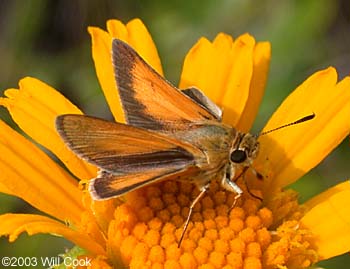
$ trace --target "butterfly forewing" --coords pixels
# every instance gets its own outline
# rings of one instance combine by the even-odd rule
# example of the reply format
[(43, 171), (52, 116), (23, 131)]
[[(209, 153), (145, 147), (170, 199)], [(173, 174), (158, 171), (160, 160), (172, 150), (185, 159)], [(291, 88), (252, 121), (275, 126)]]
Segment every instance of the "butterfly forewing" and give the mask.
[(189, 97), (173, 86), (150, 67), (129, 45), (118, 39), (113, 39), (113, 60), (117, 85), (127, 122), (132, 125), (152, 130), (183, 129), (188, 127), (187, 123), (194, 122), (201, 122), (204, 120), (216, 120), (215, 116), (199, 105)]
[(203, 153), (199, 150), (187, 143), (182, 142), (164, 135), (132, 126), (108, 121), (92, 117), (79, 115), (62, 115), (57, 118), (56, 123), (56, 127), (61, 136), (69, 147), (82, 158), (104, 170), (114, 174), (119, 173), (137, 173), (143, 171), (150, 171), (154, 168), (176, 170), (195, 165), (197, 159), (204, 158)]

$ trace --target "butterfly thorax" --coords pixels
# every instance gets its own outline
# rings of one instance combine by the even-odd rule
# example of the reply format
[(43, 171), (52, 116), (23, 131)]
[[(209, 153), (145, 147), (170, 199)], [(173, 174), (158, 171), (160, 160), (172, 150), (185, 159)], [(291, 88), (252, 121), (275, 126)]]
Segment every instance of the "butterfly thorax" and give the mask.
[(194, 146), (199, 149), (202, 153), (203, 158), (197, 158), (197, 164), (199, 167), (211, 170), (214, 169), (218, 169), (225, 163), (229, 161), (230, 149), (232, 145), (232, 141), (234, 140), (238, 133), (235, 129), (230, 126), (220, 123), (213, 121), (209, 121), (204, 123), (199, 123), (189, 124), (187, 129), (170, 133), (169, 135), (186, 142)]

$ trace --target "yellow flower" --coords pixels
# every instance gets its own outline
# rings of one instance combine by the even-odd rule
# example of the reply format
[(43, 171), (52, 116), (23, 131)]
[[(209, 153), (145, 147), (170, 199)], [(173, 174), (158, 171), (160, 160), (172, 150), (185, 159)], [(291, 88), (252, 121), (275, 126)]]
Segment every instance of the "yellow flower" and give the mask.
[[(230, 211), (235, 194), (223, 191), (216, 182), (212, 182), (210, 190), (195, 207), (188, 230), (180, 248), (176, 247), (189, 206), (198, 189), (190, 184), (167, 181), (149, 186), (128, 194), (124, 198), (97, 202), (92, 200), (86, 191), (82, 191), (72, 174), (83, 182), (96, 176), (96, 168), (84, 162), (67, 149), (55, 130), (54, 122), (57, 115), (82, 112), (58, 92), (46, 84), (36, 79), (28, 77), (19, 81), (19, 89), (8, 89), (0, 100), (0, 104), (6, 107), (17, 124), (27, 135), (57, 156), (71, 173), (63, 169), (29, 140), (0, 121), (0, 191), (23, 199), (47, 215), (5, 214), (0, 216), (0, 236), (7, 235), (12, 242), (25, 230), (28, 234), (47, 233), (64, 236), (86, 251), (86, 255), (93, 260), (90, 268), (118, 268), (122, 266), (134, 268), (306, 268), (319, 261), (350, 251), (350, 205), (350, 183), (347, 181), (332, 188), (302, 205), (298, 204), (296, 192), (281, 189), (297, 180), (315, 166), (350, 133), (350, 76), (337, 83), (337, 73), (333, 67), (314, 74), (303, 83), (287, 98), (273, 115), (263, 130), (269, 130), (314, 112), (317, 116), (312, 121), (265, 135), (260, 137), (261, 150), (253, 168), (264, 176), (264, 181), (258, 180), (250, 170), (246, 176), (250, 191), (264, 198), (262, 202), (245, 192), (237, 205)], [(245, 34), (234, 40), (229, 36), (221, 33), (211, 42), (202, 37), (189, 52), (185, 59), (179, 87), (197, 86), (224, 109), (224, 121), (242, 131), (249, 131), (255, 117), (264, 91), (270, 59), (270, 45), (266, 42), (256, 43), (252, 36)], [(154, 44), (147, 30), (140, 20), (136, 19), (125, 25), (115, 19), (107, 22), (108, 33), (96, 27), (88, 28), (92, 38), (92, 52), (98, 78), (112, 112), (117, 121), (123, 121), (123, 113), (119, 103), (110, 55), (112, 38), (119, 38), (130, 44), (156, 70), (162, 75), (161, 64)], [(246, 191), (246, 185), (239, 183)]]

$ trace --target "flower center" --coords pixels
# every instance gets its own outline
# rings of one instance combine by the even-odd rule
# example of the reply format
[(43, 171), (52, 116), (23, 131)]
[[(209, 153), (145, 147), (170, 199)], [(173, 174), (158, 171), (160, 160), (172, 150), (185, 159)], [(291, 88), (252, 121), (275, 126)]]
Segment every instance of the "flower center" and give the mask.
[(108, 231), (107, 248), (113, 257), (121, 258), (124, 264), (132, 268), (272, 268), (305, 268), (317, 261), (317, 254), (311, 247), (308, 240), (311, 236), (308, 231), (303, 230), (298, 227), (298, 220), (302, 214), (296, 200), (296, 195), (292, 192), (281, 192), (271, 200), (273, 205), (283, 204), (285, 208), (264, 205), (257, 199), (253, 198), (246, 192), (234, 208), (230, 209), (236, 194), (222, 190), (216, 182), (212, 183), (209, 190), (199, 203), (195, 206), (191, 220), (180, 248), (177, 246), (183, 229), (183, 225), (189, 211), (189, 206), (198, 193), (196, 186), (186, 183), (180, 183), (173, 181), (165, 181), (136, 191), (126, 195), (126, 202), (116, 208), (113, 219), (109, 224)]

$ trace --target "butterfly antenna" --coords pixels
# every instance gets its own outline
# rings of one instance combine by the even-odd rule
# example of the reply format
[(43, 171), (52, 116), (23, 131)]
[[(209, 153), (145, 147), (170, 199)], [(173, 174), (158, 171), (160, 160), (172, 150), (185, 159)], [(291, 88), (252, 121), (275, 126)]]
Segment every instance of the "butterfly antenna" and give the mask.
[(283, 128), (297, 124), (311, 120), (316, 117), (315, 113), (313, 113), (309, 115), (295, 121), (278, 127), (261, 133), (258, 136), (266, 135), (267, 134)]

